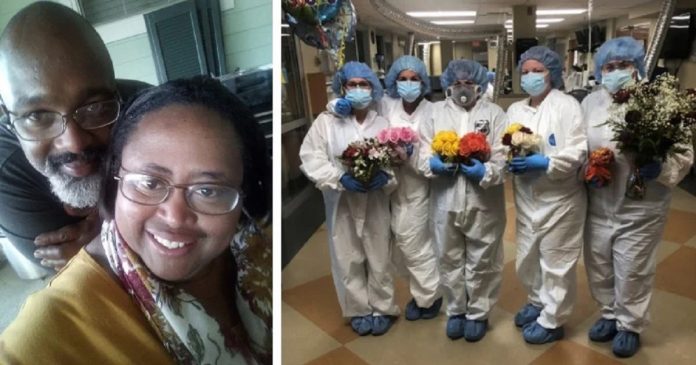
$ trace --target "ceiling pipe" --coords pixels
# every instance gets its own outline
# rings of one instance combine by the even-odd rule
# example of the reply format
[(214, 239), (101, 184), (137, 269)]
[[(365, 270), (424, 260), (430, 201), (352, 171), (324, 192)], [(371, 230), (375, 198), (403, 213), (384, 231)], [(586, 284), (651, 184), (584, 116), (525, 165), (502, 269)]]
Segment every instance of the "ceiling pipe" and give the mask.
[(662, 4), (659, 17), (658, 17), (654, 36), (648, 47), (645, 58), (645, 67), (646, 77), (649, 81), (652, 75), (661, 51), (674, 9), (676, 1), (674, 0), (664, 0)]

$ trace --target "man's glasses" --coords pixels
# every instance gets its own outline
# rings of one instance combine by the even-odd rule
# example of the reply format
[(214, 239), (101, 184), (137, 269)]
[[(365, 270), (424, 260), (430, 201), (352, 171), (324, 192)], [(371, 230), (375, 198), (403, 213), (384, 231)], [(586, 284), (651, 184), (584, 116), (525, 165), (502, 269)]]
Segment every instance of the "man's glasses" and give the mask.
[(89, 130), (97, 129), (114, 123), (118, 117), (120, 110), (120, 102), (119, 98), (109, 100), (96, 102), (84, 105), (78, 108), (72, 113), (63, 115), (57, 112), (49, 111), (38, 111), (32, 112), (19, 116), (15, 113), (8, 110), (3, 103), (0, 105), (5, 113), (14, 117), (10, 124), (10, 128), (16, 133), (19, 138), (28, 141), (38, 141), (57, 137), (64, 133), (69, 118), (72, 118), (82, 129)]
[(241, 193), (233, 187), (214, 183), (172, 184), (161, 178), (139, 173), (127, 172), (121, 176), (115, 176), (114, 179), (119, 181), (120, 191), (126, 199), (139, 204), (151, 206), (157, 205), (166, 201), (174, 189), (183, 189), (185, 193), (185, 199), (189, 207), (196, 212), (211, 215), (219, 215), (229, 213), (237, 207), (242, 197)]
[(634, 63), (630, 61), (619, 61), (617, 62), (613, 62), (607, 63), (602, 67), (602, 71), (606, 71), (604, 72), (610, 73), (616, 70), (624, 70), (634, 66)]

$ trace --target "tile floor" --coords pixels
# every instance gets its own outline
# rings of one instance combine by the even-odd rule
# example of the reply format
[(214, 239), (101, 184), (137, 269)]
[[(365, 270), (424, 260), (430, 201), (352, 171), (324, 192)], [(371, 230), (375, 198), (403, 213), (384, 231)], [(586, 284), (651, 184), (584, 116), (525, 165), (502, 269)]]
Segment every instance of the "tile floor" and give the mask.
[[(651, 310), (653, 323), (641, 337), (643, 348), (631, 359), (619, 359), (613, 356), (610, 343), (602, 344), (591, 343), (587, 337), (588, 329), (598, 317), (598, 309), (590, 296), (582, 259), (578, 267), (578, 298), (574, 312), (566, 327), (566, 339), (542, 346), (526, 344), (512, 321), (514, 314), (525, 303), (526, 293), (516, 277), (514, 267), (514, 224), (515, 210), (509, 185), (506, 189), (508, 224), (504, 238), (505, 264), (500, 299), (490, 318), (491, 327), (485, 338), (477, 343), (468, 343), (463, 340), (451, 341), (443, 334), (447, 317), (443, 314), (431, 320), (410, 322), (400, 318), (386, 335), (379, 337), (359, 337), (342, 318), (331, 278), (325, 227), (321, 227), (282, 272), (282, 364), (459, 364), (594, 364), (696, 364), (696, 197), (679, 188), (675, 191), (666, 229), (658, 254), (657, 274)], [(402, 309), (410, 298), (405, 280), (397, 279), (397, 301)]]

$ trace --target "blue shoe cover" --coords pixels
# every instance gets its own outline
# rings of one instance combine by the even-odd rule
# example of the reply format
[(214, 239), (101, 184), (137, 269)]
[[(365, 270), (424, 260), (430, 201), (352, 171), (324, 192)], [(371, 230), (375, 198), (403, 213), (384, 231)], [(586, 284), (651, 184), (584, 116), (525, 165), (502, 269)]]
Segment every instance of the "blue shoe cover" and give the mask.
[(616, 325), (616, 320), (612, 320), (603, 318), (600, 318), (591, 328), (588, 333), (590, 340), (597, 342), (606, 342), (610, 341), (614, 338), (618, 331)]
[(633, 356), (638, 350), (640, 346), (640, 334), (630, 331), (619, 331), (613, 340), (613, 344), (612, 349), (613, 353), (618, 357), (625, 358)]
[(466, 341), (471, 342), (476, 342), (480, 340), (485, 336), (488, 326), (488, 320), (465, 320), (464, 327), (464, 337)]
[(438, 314), (442, 305), (443, 300), (442, 297), (436, 300), (430, 307), (421, 309), (421, 318), (424, 319), (430, 319), (436, 317)]
[(531, 304), (527, 304), (515, 315), (514, 322), (517, 327), (524, 327), (525, 325), (534, 321), (538, 318), (541, 312), (541, 308), (536, 307)]
[(383, 335), (389, 330), (395, 319), (395, 316), (385, 315), (380, 315), (378, 316), (374, 316), (372, 320), (373, 325), (372, 326), (372, 335), (377, 336)]
[(351, 326), (354, 331), (361, 336), (367, 335), (371, 333), (373, 327), (372, 318), (371, 314), (363, 317), (357, 316), (351, 318)]
[(564, 331), (563, 327), (553, 329), (549, 329), (545, 328), (536, 321), (525, 326), (523, 330), (523, 337), (525, 341), (531, 344), (542, 344), (551, 342), (559, 340), (564, 337)]
[(463, 337), (465, 316), (463, 314), (461, 315), (450, 316), (447, 322), (446, 333), (449, 338), (455, 340)]

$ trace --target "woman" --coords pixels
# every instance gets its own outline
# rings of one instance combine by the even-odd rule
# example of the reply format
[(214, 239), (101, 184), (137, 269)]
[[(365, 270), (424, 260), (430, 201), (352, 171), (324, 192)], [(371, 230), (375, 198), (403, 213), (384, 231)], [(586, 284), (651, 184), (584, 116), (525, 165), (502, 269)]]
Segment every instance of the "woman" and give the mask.
[(631, 161), (617, 150), (611, 127), (605, 123), (609, 117), (609, 109), (613, 101), (612, 96), (625, 87), (633, 84), (645, 76), (643, 46), (631, 37), (620, 37), (606, 42), (599, 49), (595, 57), (595, 76), (604, 86), (583, 99), (582, 107), (588, 121), (587, 132), (590, 151), (607, 146), (614, 151), (615, 161), (612, 167), (612, 183), (600, 188), (591, 183), (588, 189), (589, 202), (585, 232), (585, 265), (592, 296), (601, 306), (601, 318), (590, 328), (589, 337), (594, 342), (612, 342), (613, 353), (619, 357), (629, 357), (634, 355), (640, 347), (640, 335), (648, 324), (648, 314), (656, 268), (656, 254), (664, 229), (671, 199), (671, 191), (688, 172), (693, 160), (693, 149), (692, 145), (682, 146), (685, 150), (669, 158), (663, 163), (658, 161), (640, 168), (641, 175), (648, 183), (646, 196), (641, 201), (625, 197), (625, 184), (631, 168)]
[[(442, 297), (438, 290), (439, 278), (436, 256), (428, 226), (429, 214), (428, 198), (429, 190), (429, 181), (417, 172), (416, 165), (418, 144), (416, 144), (410, 162), (394, 170), (399, 184), (398, 188), (391, 196), (391, 227), (395, 245), (403, 259), (404, 265), (409, 274), (410, 290), (412, 298), (405, 307), (405, 319), (410, 320), (434, 318), (438, 313), (442, 304)], [(424, 98), (430, 91), (430, 83), (424, 63), (415, 56), (402, 56), (393, 63), (385, 78), (385, 85), (388, 96), (381, 99), (380, 115), (387, 119), (392, 127), (407, 127), (417, 132), (420, 124), (431, 117), (432, 103)]]
[(350, 143), (367, 138), (375, 138), (380, 131), (388, 127), (388, 122), (368, 107), (381, 98), (383, 92), (378, 80), (366, 64), (355, 62), (348, 62), (335, 74), (332, 86), (334, 93), (344, 96), (351, 104), (352, 113), (347, 117), (339, 117), (327, 112), (320, 114), (309, 130), (300, 148), (301, 168), (323, 193), (334, 281), (343, 316), (350, 318), (351, 328), (360, 335), (381, 335), (387, 332), (400, 311), (395, 303), (393, 279), (389, 270), (390, 259), (389, 228), (389, 194), (395, 186), (395, 178), (385, 171), (379, 171), (368, 184), (364, 184), (345, 172), (343, 165), (338, 159)]
[(271, 268), (270, 241), (265, 241), (254, 222), (270, 212), (271, 176), (270, 165), (262, 134), (248, 109), (218, 82), (208, 78), (195, 78), (190, 80), (172, 81), (141, 93), (125, 110), (114, 127), (104, 169), (101, 210), (105, 217), (101, 237), (88, 245), (53, 279), (49, 287), (30, 297), (15, 320), (2, 335), (0, 345), (8, 362), (84, 364), (165, 363), (271, 363)]
[(513, 182), (517, 215), (516, 234), (518, 243), (516, 266), (517, 275), (528, 291), (528, 303), (515, 315), (515, 325), (523, 328), (523, 337), (528, 343), (539, 344), (560, 340), (564, 335), (563, 325), (571, 314), (575, 299), (576, 283), (575, 269), (582, 245), (582, 236), (586, 207), (586, 198), (584, 189), (577, 177), (578, 170), (585, 160), (587, 152), (585, 125), (582, 111), (577, 101), (559, 90), (563, 88), (561, 59), (556, 53), (544, 46), (535, 46), (523, 53), (520, 58), (521, 86), (530, 97), (509, 106), (508, 116), (511, 123), (521, 123), (541, 137), (539, 152), (525, 157), (513, 157), (509, 170), (515, 175)]
[[(487, 332), (489, 315), (497, 300), (502, 277), (503, 261), (502, 239), (506, 220), (503, 184), (505, 155), (502, 143), (502, 134), (507, 122), (507, 117), (501, 108), (482, 98), (488, 83), (486, 69), (475, 61), (467, 60), (451, 61), (441, 77), (442, 88), (447, 90), (448, 99), (434, 104), (432, 116), (420, 124), (421, 144), (419, 168), (424, 175), (431, 179), (430, 218), (433, 224), (434, 238), (440, 255), (440, 270), (443, 289), (448, 297), (446, 335), (452, 339), (464, 338), (471, 342), (480, 341)], [(465, 134), (475, 131), (484, 134), (491, 149), (490, 161), (472, 160), (472, 164), (458, 166), (443, 162), (439, 156), (433, 154), (431, 147), (434, 136), (440, 131), (455, 131), (460, 138)]]

